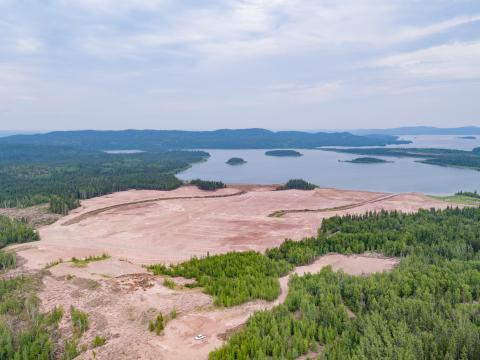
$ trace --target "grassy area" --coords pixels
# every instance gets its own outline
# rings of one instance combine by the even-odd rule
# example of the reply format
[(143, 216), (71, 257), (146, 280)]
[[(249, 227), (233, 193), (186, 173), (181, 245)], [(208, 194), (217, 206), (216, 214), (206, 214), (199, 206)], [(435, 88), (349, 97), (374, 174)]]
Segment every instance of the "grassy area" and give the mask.
[(480, 199), (468, 196), (462, 195), (437, 196), (430, 196), (430, 197), (435, 199), (440, 200), (454, 204), (480, 206)]
[(88, 263), (92, 262), (105, 260), (111, 257), (106, 253), (101, 254), (103, 255), (97, 256), (89, 256), (82, 259), (79, 259), (73, 256), (71, 260), (74, 265), (80, 267), (85, 267)]
[(15, 278), (5, 279), (0, 279), (0, 359), (53, 359), (55, 356), (55, 343), (54, 339), (58, 336), (57, 332), (58, 324), (63, 316), (63, 309), (59, 308), (55, 308), (49, 313), (40, 313), (39, 309), (40, 301), (35, 294), (40, 284), (40, 278), (36, 277), (19, 276)]

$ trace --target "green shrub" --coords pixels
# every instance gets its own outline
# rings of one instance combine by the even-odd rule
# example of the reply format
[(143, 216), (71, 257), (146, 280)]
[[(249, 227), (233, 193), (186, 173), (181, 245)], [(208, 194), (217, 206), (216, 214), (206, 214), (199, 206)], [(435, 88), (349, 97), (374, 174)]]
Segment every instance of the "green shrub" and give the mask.
[(163, 282), (163, 285), (168, 288), (173, 289), (177, 286), (176, 285), (175, 282), (169, 279), (165, 278)]
[(149, 330), (156, 333), (156, 335), (160, 335), (164, 329), (166, 324), (165, 320), (162, 314), (160, 313), (155, 319), (154, 321), (150, 321), (149, 326)]
[(93, 348), (99, 347), (104, 345), (106, 342), (106, 338), (101, 336), (98, 336), (98, 335), (92, 340), (92, 344)]
[(80, 336), (89, 328), (89, 322), (88, 315), (84, 312), (78, 309), (77, 309), (72, 305), (70, 309), (71, 318), (73, 327), (74, 333)]

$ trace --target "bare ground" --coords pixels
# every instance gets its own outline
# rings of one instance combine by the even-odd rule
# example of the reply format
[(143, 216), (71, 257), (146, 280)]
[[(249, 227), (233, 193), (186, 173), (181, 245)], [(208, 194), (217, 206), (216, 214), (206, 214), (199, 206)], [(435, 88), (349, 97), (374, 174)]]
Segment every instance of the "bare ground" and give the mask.
[[(419, 194), (389, 194), (329, 189), (276, 191), (273, 187), (250, 186), (221, 189), (212, 194), (192, 187), (184, 187), (170, 192), (152, 191), (127, 191), (84, 201), (81, 207), (54, 224), (40, 228), (41, 241), (13, 247), (25, 261), (24, 268), (29, 271), (43, 268), (59, 259), (64, 261), (49, 268), (51, 274), (44, 277), (44, 286), (40, 294), (43, 310), (49, 310), (56, 306), (63, 306), (66, 311), (73, 305), (89, 314), (91, 325), (81, 342), (90, 349), (81, 355), (81, 359), (92, 359), (91, 339), (97, 335), (106, 336), (107, 344), (95, 350), (97, 359), (204, 359), (256, 311), (270, 308), (284, 301), (288, 291), (288, 277), (280, 278), (282, 294), (275, 302), (256, 301), (228, 309), (215, 308), (211, 298), (200, 290), (183, 288), (186, 279), (174, 279), (178, 286), (173, 290), (163, 286), (163, 279), (146, 273), (141, 265), (157, 262), (172, 263), (189, 259), (193, 255), (199, 256), (236, 250), (241, 251), (251, 249), (261, 251), (280, 244), (285, 238), (299, 239), (315, 234), (323, 218), (339, 214), (396, 209), (409, 212), (431, 207), (444, 208), (448, 204)], [(362, 275), (390, 269), (397, 264), (397, 260), (376, 256), (328, 254), (318, 259), (314, 264), (296, 269), (296, 273), (316, 272), (328, 265), (351, 274)], [(148, 332), (148, 323), (160, 312), (167, 314), (174, 309), (178, 312), (178, 318), (169, 322), (162, 336)], [(111, 255), (110, 259), (90, 263), (84, 267), (73, 266), (69, 259), (104, 253)], [(72, 330), (67, 316), (61, 324), (63, 334), (67, 337)], [(206, 335), (204, 341), (195, 341), (194, 336), (199, 333)], [(284, 211), (280, 217), (268, 216), (279, 210)]]
[[(286, 238), (298, 239), (315, 235), (322, 219), (336, 214), (355, 213), (385, 209), (396, 209), (406, 211), (415, 211), (420, 208), (444, 208), (449, 204), (418, 194), (390, 194), (330, 189), (274, 191), (271, 187), (259, 186), (246, 189), (232, 188), (217, 190), (214, 194), (191, 187), (185, 187), (172, 191), (127, 191), (84, 201), (81, 207), (54, 224), (40, 228), (41, 241), (14, 247), (19, 254), (27, 260), (26, 266), (32, 269), (39, 269), (56, 260), (97, 255), (106, 252), (116, 258), (126, 259), (137, 264), (148, 264), (156, 262), (173, 263), (186, 260), (193, 256), (238, 251), (252, 250), (263, 251), (267, 248), (277, 246)], [(284, 212), (281, 217), (268, 216), (280, 210)]]
[[(91, 359), (94, 350), (98, 359), (206, 359), (211, 351), (220, 346), (231, 333), (240, 329), (247, 320), (255, 311), (266, 310), (284, 302), (288, 293), (288, 276), (280, 278), (281, 294), (274, 302), (256, 301), (226, 309), (214, 307), (211, 297), (201, 292), (201, 289), (187, 289), (180, 286), (173, 290), (162, 285), (163, 278), (142, 272), (108, 278), (116, 273), (113, 269), (124, 270), (118, 268), (117, 260), (110, 259), (89, 264), (87, 267), (76, 267), (69, 263), (63, 263), (50, 268), (51, 275), (44, 277), (44, 286), (39, 295), (42, 300), (42, 310), (49, 311), (56, 306), (62, 306), (67, 312), (71, 305), (89, 314), (90, 326), (79, 344), (90, 348), (78, 359)], [(340, 270), (353, 275), (367, 275), (371, 273), (389, 270), (399, 263), (397, 259), (374, 256), (329, 254), (321, 257), (311, 265), (299, 267), (292, 272), (301, 275), (318, 272), (325, 266), (332, 266), (332, 270)], [(158, 336), (148, 330), (148, 323), (160, 312), (165, 315), (170, 313), (174, 308), (179, 316), (168, 323), (162, 335)], [(108, 338), (106, 345), (96, 349), (91, 349), (91, 341), (97, 335)], [(61, 331), (66, 338), (71, 335), (71, 324), (67, 315), (61, 323)], [(204, 334), (207, 338), (199, 342), (193, 338), (198, 334)], [(102, 276), (98, 271), (102, 269), (107, 270), (110, 276)], [(143, 271), (131, 264), (130, 271)], [(177, 284), (181, 283), (180, 279), (174, 279)]]

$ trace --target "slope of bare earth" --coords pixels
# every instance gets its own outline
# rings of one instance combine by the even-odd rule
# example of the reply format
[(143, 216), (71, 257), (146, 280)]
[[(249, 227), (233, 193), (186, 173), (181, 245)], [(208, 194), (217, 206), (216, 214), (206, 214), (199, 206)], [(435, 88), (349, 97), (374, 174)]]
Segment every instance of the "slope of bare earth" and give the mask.
[[(280, 279), (281, 295), (273, 302), (255, 301), (228, 309), (214, 307), (211, 297), (202, 293), (200, 289), (187, 289), (179, 286), (173, 290), (162, 286), (162, 278), (145, 273), (141, 267), (113, 259), (91, 263), (85, 267), (76, 267), (69, 263), (63, 263), (50, 268), (51, 274), (44, 277), (44, 286), (39, 295), (42, 301), (42, 310), (49, 311), (58, 306), (68, 309), (72, 305), (88, 313), (90, 321), (89, 329), (82, 338), (80, 345), (88, 346), (96, 335), (106, 337), (107, 344), (94, 350), (98, 359), (206, 359), (209, 352), (222, 345), (228, 334), (240, 328), (255, 311), (270, 309), (284, 301), (288, 293), (288, 275)], [(315, 273), (325, 266), (332, 266), (332, 270), (341, 270), (353, 275), (367, 274), (389, 270), (399, 263), (397, 259), (366, 255), (349, 255), (329, 254), (321, 257), (311, 265), (296, 268), (292, 273), (303, 275), (308, 272)], [(158, 313), (169, 314), (174, 308), (179, 316), (168, 323), (162, 335), (158, 336), (148, 331), (148, 324)], [(67, 316), (62, 320), (61, 330), (65, 337), (71, 336), (71, 325), (67, 311)], [(108, 278), (118, 272), (123, 273), (120, 263), (124, 263), (124, 268), (136, 273)], [(92, 350), (87, 350), (78, 359), (90, 359), (93, 355)], [(200, 333), (207, 337), (199, 342), (193, 338)], [(186, 279), (174, 278), (176, 284), (181, 284)], [(108, 275), (99, 276), (99, 271), (107, 271)]]
[[(163, 287), (163, 279), (146, 273), (141, 264), (159, 262), (168, 263), (186, 260), (192, 256), (252, 249), (262, 251), (269, 247), (277, 246), (286, 238), (300, 239), (315, 234), (323, 218), (346, 213), (362, 213), (381, 209), (411, 211), (421, 208), (444, 208), (448, 204), (417, 194), (390, 194), (329, 189), (276, 191), (268, 186), (234, 186), (213, 192), (202, 191), (192, 187), (185, 187), (172, 191), (129, 191), (83, 201), (82, 207), (51, 225), (40, 228), (41, 241), (13, 247), (24, 260), (26, 270), (40, 269), (60, 258), (67, 260), (74, 256), (78, 258), (107, 252), (112, 257), (80, 268), (67, 261), (49, 268), (50, 274), (44, 277), (44, 286), (40, 293), (43, 310), (49, 310), (56, 306), (63, 306), (67, 315), (62, 321), (61, 328), (65, 338), (72, 332), (67, 309), (72, 305), (88, 313), (91, 321), (90, 328), (82, 338), (81, 345), (89, 345), (95, 335), (107, 337), (106, 345), (95, 349), (97, 359), (205, 359), (210, 351), (221, 345), (228, 334), (241, 327), (254, 311), (270, 308), (284, 301), (288, 290), (288, 277), (280, 278), (282, 294), (275, 302), (256, 301), (229, 309), (214, 308), (211, 297), (196, 289), (189, 289), (178, 286), (174, 290)], [(330, 254), (317, 259), (314, 264), (296, 269), (296, 273), (317, 272), (324, 266), (358, 275), (387, 270), (396, 265), (396, 260), (373, 256), (349, 256)], [(162, 336), (148, 332), (148, 323), (160, 312), (167, 314), (175, 308), (179, 314), (178, 318), (169, 322)], [(208, 337), (202, 341), (195, 341), (193, 337), (201, 332)], [(87, 350), (79, 358), (90, 359), (93, 355), (92, 350)], [(174, 279), (178, 285), (185, 283), (185, 279)], [(281, 216), (270, 216), (280, 211)]]
[[(96, 255), (106, 252), (112, 256), (129, 260), (137, 264), (146, 264), (155, 262), (174, 263), (196, 256), (233, 251), (256, 250), (261, 251), (278, 245), (286, 238), (298, 239), (315, 235), (322, 219), (336, 214), (355, 213), (385, 209), (395, 209), (407, 211), (433, 207), (444, 208), (448, 204), (419, 194), (390, 194), (330, 189), (274, 191), (270, 186), (231, 187), (213, 192), (202, 191), (192, 187), (185, 187), (172, 191), (128, 191), (83, 201), (81, 207), (54, 224), (40, 228), (41, 241), (15, 247), (18, 253), (27, 260), (27, 268), (38, 269), (55, 260)], [(283, 211), (282, 216), (270, 216), (277, 211)]]

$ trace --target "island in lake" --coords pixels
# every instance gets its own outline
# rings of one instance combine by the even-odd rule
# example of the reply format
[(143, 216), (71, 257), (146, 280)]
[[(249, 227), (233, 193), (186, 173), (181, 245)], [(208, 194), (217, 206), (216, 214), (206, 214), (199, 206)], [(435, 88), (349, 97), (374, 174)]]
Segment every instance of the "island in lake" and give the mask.
[(461, 139), (474, 140), (477, 138), (474, 136), (461, 136), (457, 138)]
[(242, 158), (236, 157), (232, 157), (225, 163), (231, 165), (233, 165), (232, 166), (245, 164), (247, 162)]
[(284, 157), (298, 157), (303, 156), (303, 154), (297, 151), (293, 150), (272, 150), (265, 152), (265, 155), (269, 156)]
[(358, 164), (373, 164), (388, 163), (393, 161), (389, 161), (382, 159), (371, 157), (359, 157), (361, 158), (356, 158), (352, 160), (347, 160), (343, 162), (346, 162)]

